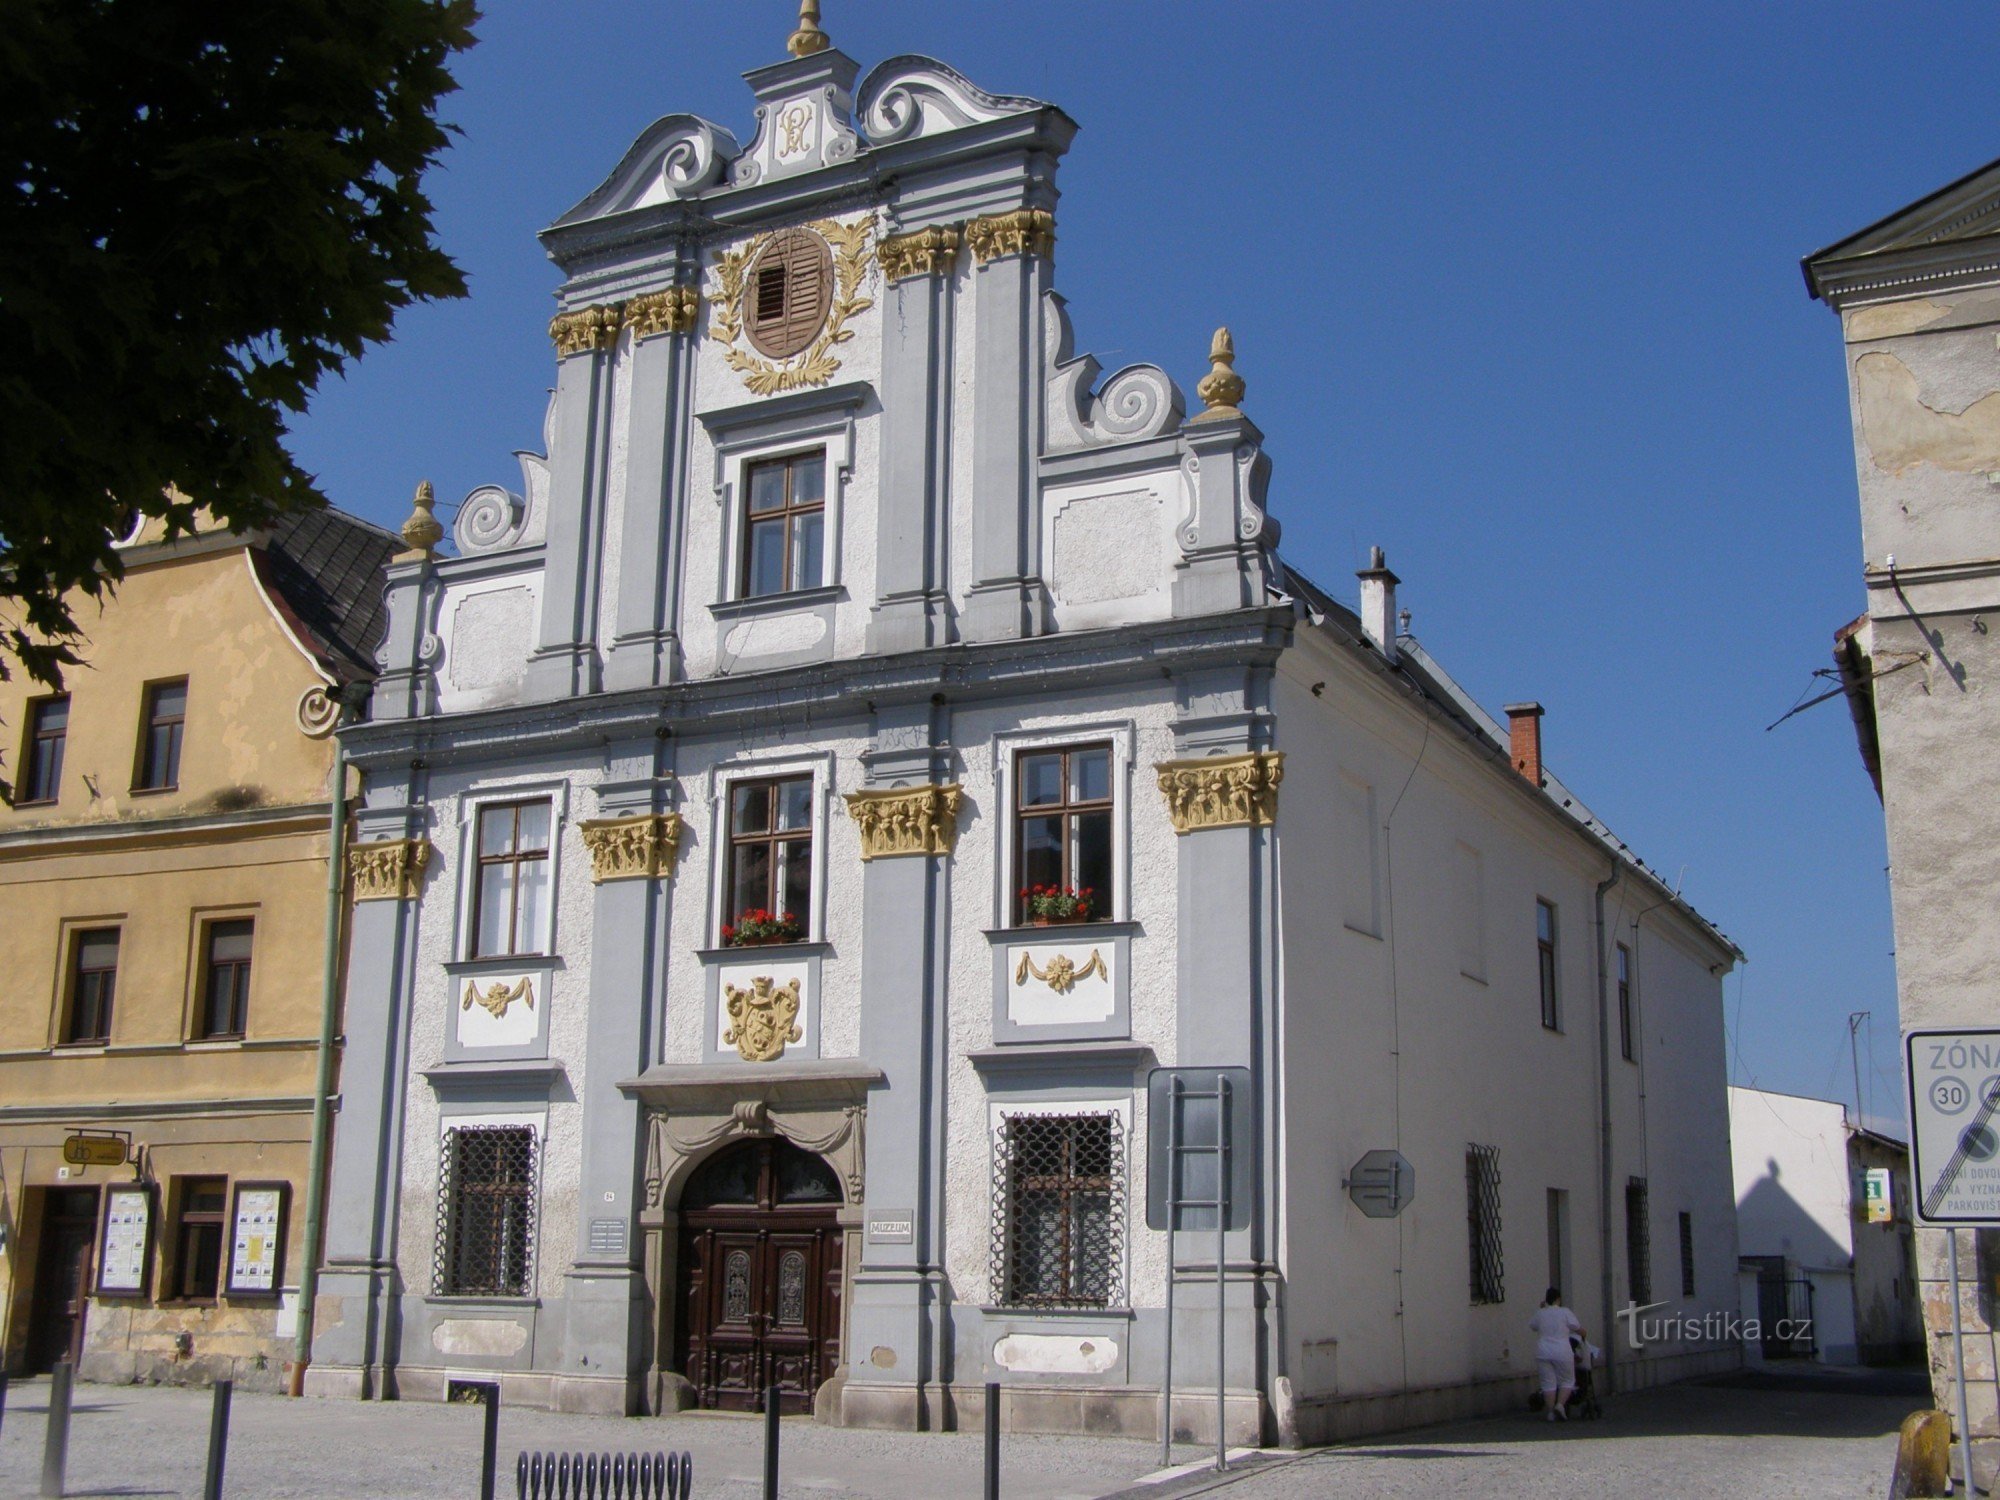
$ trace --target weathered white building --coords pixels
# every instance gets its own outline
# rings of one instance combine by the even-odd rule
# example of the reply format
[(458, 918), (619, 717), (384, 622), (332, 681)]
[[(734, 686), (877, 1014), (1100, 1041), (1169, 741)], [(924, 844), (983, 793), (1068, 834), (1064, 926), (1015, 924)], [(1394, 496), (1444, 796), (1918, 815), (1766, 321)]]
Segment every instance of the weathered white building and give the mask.
[[(1731, 1086), (1729, 1108), (1740, 1256), (1747, 1278), (1743, 1310), (1760, 1335), (1750, 1357), (1808, 1357), (1827, 1364), (1890, 1363), (1910, 1356), (1923, 1344), (1914, 1252), (1907, 1148), (1900, 1142), (1853, 1125), (1839, 1102)], [(1888, 1190), (1880, 1217), (1871, 1220), (1864, 1181), (1870, 1170), (1886, 1173)], [(1780, 1330), (1777, 1323), (1788, 1318), (1809, 1319), (1809, 1327)]]
[[(1223, 1257), (1230, 1432), (1300, 1442), (1516, 1401), (1534, 1369), (1525, 1319), (1555, 1278), (1596, 1331), (1628, 1297), (1727, 1311), (1736, 1295), (1719, 978), (1740, 956), (1540, 765), (1540, 709), (1521, 704), (1503, 729), (1397, 626), (1396, 580), (1377, 555), (1353, 612), (1281, 561), (1266, 458), (1221, 334), (1195, 416), (1165, 371), (1140, 364), (1103, 377), (1054, 288), (1058, 165), (1077, 127), (1051, 104), (985, 93), (940, 62), (899, 56), (866, 74), (807, 23), (784, 60), (749, 73), (757, 123), (748, 141), (685, 114), (650, 126), (607, 180), (542, 236), (564, 279), (545, 455), (523, 455), (524, 486), (467, 496), (448, 558), (424, 497), (389, 585), (391, 628), (370, 721), (344, 736), (365, 771), (329, 1241), (309, 1387), (330, 1394), (440, 1398), (454, 1379), (500, 1376), (510, 1399), (608, 1411), (753, 1404), (765, 1379), (833, 1422), (934, 1427), (975, 1420), (986, 1380), (1003, 1382), (1016, 1428), (1156, 1433), (1168, 1253), (1145, 1223), (1148, 1070), (1170, 1064), (1241, 1066), (1252, 1080), (1253, 1206)], [(1183, 1371), (1214, 1370), (1214, 1251), (1186, 1236), (1175, 1337)], [(1373, 1148), (1401, 1150), (1417, 1187), (1400, 1218), (1366, 1218), (1342, 1189), (1350, 1165)], [(1619, 1377), (1631, 1384), (1735, 1363), (1733, 1345), (1650, 1344)], [(1175, 1424), (1212, 1433), (1212, 1399), (1192, 1391)]]
[[(1862, 526), (1866, 612), (1838, 634), (1835, 653), (1853, 709), (1862, 755), (1883, 799), (1888, 841), (1900, 1020), (1904, 1029), (2000, 1024), (2000, 932), (1989, 895), (2000, 876), (2000, 769), (1989, 749), (2000, 735), (1999, 648), (1992, 632), (2000, 608), (2000, 171), (1996, 161), (1804, 260), (1808, 290), (1839, 313), (1845, 347)], [(1990, 1291), (1968, 1304), (1969, 1409), (1981, 1484), (2000, 1466), (2000, 1417), (1993, 1375), (1999, 1307)], [(1945, 1232), (1922, 1230), (1917, 1237), (1934, 1387), (1941, 1410), (1956, 1411)], [(1962, 1270), (1990, 1289), (2000, 1268), (2000, 1235), (1960, 1231)]]

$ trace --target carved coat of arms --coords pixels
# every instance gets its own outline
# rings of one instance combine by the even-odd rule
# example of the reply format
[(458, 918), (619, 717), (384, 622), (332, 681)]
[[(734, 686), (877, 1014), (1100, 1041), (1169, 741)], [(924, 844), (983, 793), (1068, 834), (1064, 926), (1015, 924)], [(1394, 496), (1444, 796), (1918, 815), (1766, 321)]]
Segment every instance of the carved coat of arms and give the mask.
[(722, 1037), (724, 1044), (733, 1044), (743, 1060), (753, 1062), (773, 1061), (782, 1055), (786, 1044), (801, 1041), (802, 1033), (796, 1022), (800, 1004), (800, 982), (796, 977), (779, 986), (772, 976), (756, 976), (746, 988), (724, 984), (726, 1010), (732, 1024)]

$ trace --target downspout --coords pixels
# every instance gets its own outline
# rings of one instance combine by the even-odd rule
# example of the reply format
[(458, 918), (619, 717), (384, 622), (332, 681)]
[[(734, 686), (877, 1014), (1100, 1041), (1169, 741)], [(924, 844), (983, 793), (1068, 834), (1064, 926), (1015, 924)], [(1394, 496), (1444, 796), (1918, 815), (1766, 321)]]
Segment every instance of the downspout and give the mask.
[(1609, 877), (1594, 887), (1594, 906), (1599, 1038), (1600, 1264), (1601, 1318), (1600, 1333), (1605, 1369), (1605, 1390), (1615, 1392), (1614, 1366), (1615, 1362), (1612, 1188), (1613, 1182), (1609, 1001), (1605, 922), (1605, 896), (1621, 879), (1623, 865), (1615, 859)]
[(336, 694), (337, 714), (333, 735), (334, 755), (329, 794), (329, 860), (323, 946), (322, 1011), (318, 1049), (295, 1346), (289, 1382), (289, 1396), (302, 1397), (305, 1371), (310, 1359), (319, 1266), (324, 1238), (323, 1205), (328, 1150), (345, 886), (345, 854), (347, 815), (347, 765), (340, 733), (352, 716), (352, 707), (343, 694)]

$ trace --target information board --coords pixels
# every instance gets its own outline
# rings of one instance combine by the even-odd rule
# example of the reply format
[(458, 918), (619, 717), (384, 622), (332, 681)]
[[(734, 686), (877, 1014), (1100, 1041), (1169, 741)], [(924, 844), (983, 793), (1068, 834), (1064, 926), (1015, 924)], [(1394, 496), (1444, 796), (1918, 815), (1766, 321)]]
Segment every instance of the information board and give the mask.
[(272, 1295), (278, 1290), (280, 1253), (284, 1228), (285, 1185), (279, 1184), (239, 1184), (236, 1189), (232, 1226), (228, 1284), (230, 1295)]
[(104, 1220), (98, 1286), (100, 1293), (116, 1295), (144, 1295), (150, 1236), (152, 1194), (146, 1187), (112, 1187), (107, 1190), (107, 1205)]
[(1914, 1216), (1920, 1224), (2000, 1225), (2000, 1114), (2000, 1028), (1910, 1031), (1904, 1038), (1909, 1095)]

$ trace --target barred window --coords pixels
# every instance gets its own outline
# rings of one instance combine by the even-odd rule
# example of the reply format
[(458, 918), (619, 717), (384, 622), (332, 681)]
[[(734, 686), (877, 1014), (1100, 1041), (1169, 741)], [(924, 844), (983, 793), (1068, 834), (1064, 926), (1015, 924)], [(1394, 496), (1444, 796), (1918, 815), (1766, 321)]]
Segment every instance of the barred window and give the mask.
[(535, 1212), (535, 1130), (527, 1126), (452, 1127), (444, 1136), (434, 1287), (438, 1295), (523, 1296), (530, 1294)]
[(1695, 1258), (1692, 1219), (1690, 1212), (1683, 1211), (1678, 1214), (1679, 1225), (1682, 1295), (1692, 1297), (1695, 1293)]
[(1111, 1305), (1119, 1291), (1125, 1191), (1123, 1125), (1115, 1114), (1099, 1113), (1067, 1115), (1017, 1115), (1003, 1121), (995, 1152), (993, 1269), (996, 1301), (1003, 1305), (1039, 1307), (1102, 1307)]
[(1501, 1229), (1500, 1178), (1497, 1148), (1470, 1144), (1466, 1156), (1466, 1176), (1469, 1237), (1470, 1299), (1475, 1305), (1504, 1302), (1504, 1270)]
[(1634, 1303), (1644, 1304), (1651, 1301), (1651, 1281), (1648, 1194), (1646, 1180), (1634, 1177), (1628, 1180), (1625, 1195), (1628, 1282), (1629, 1296)]

